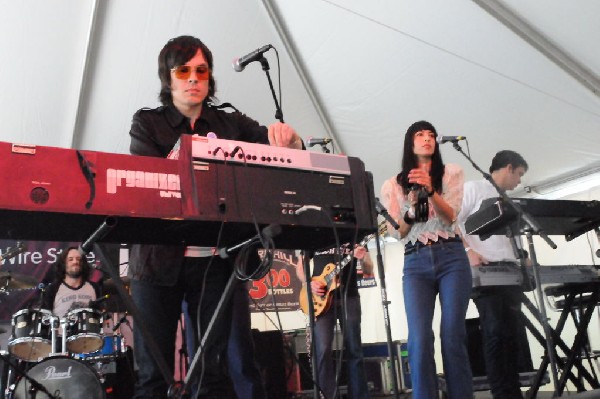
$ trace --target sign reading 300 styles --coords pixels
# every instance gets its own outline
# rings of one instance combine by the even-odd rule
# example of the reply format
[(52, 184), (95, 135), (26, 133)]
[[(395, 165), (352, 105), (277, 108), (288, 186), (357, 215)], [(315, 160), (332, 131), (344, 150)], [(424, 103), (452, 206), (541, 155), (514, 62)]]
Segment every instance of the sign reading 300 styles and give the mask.
[[(252, 312), (292, 311), (299, 310), (299, 295), (301, 288), (301, 282), (297, 274), (297, 269), (302, 267), (302, 257), (299, 251), (293, 250), (274, 250), (272, 267), (267, 275), (256, 281), (252, 281), (248, 283), (249, 294), (251, 299), (250, 304), (250, 308)], [(259, 251), (259, 254), (262, 258), (264, 251)]]

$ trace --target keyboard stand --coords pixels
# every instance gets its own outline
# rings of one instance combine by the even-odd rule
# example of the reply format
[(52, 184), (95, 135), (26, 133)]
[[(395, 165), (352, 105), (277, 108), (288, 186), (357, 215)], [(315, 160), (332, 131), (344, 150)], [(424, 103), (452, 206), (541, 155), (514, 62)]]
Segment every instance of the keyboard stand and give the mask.
[[(600, 283), (590, 283), (586, 284), (572, 284), (561, 286), (566, 296), (563, 308), (555, 328), (550, 327), (554, 347), (552, 349), (558, 367), (562, 372), (555, 387), (554, 397), (560, 397), (569, 379), (574, 385), (578, 392), (587, 391), (584, 384), (585, 380), (594, 390), (600, 388), (597, 376), (591, 374), (584, 366), (579, 355), (586, 342), (587, 330), (590, 320), (600, 297)], [(591, 292), (590, 301), (582, 314), (577, 329), (577, 333), (570, 348), (561, 337), (564, 328), (574, 302), (580, 294)], [(549, 364), (549, 355), (547, 350), (542, 357), (542, 362), (539, 368), (535, 379), (528, 393), (528, 397), (535, 397), (540, 386)], [(542, 346), (546, 348), (547, 342), (543, 335), (539, 332), (530, 319), (524, 317), (525, 325)], [(525, 306), (538, 322), (542, 324), (542, 317), (539, 311), (523, 293), (522, 300)], [(558, 356), (557, 347), (565, 354), (566, 359)], [(578, 370), (579, 377), (575, 376), (571, 370), (574, 366)], [(550, 295), (551, 291), (545, 291)]]

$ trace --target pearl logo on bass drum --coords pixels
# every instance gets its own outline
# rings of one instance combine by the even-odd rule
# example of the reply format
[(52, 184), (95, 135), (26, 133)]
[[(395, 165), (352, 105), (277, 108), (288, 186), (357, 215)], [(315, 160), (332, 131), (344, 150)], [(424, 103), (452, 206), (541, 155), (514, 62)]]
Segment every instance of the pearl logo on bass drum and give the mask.
[(61, 372), (56, 370), (56, 366), (49, 366), (44, 370), (45, 374), (43, 380), (50, 380), (67, 379), (71, 378), (71, 374), (72, 366), (69, 366), (66, 371)]

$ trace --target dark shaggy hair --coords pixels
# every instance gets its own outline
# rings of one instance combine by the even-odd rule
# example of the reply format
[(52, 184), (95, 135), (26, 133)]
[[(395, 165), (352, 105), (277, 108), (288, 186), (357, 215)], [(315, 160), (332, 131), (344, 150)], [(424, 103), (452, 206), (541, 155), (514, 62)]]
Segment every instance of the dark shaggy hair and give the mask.
[[(408, 173), (413, 169), (418, 168), (418, 159), (414, 152), (414, 137), (417, 132), (424, 130), (431, 130), (437, 139), (437, 132), (434, 126), (428, 122), (423, 120), (414, 123), (409, 127), (405, 135), (402, 162), (402, 171), (397, 176), (397, 182), (402, 186), (404, 194), (407, 194), (411, 185), (408, 181)], [(434, 153), (432, 155), (432, 161), (430, 173), (432, 180), (432, 186), (434, 191), (442, 193), (442, 181), (445, 167), (441, 155), (437, 141), (436, 140)]]
[(159, 99), (163, 105), (171, 105), (173, 102), (171, 91), (171, 68), (178, 66), (183, 65), (196, 55), (199, 49), (208, 63), (209, 71), (209, 89), (207, 98), (204, 101), (206, 102), (215, 95), (216, 89), (216, 84), (212, 74), (213, 68), (213, 57), (211, 52), (205, 44), (197, 38), (190, 36), (179, 36), (168, 41), (161, 51), (158, 57), (158, 73), (161, 83), (161, 87)]
[(524, 158), (518, 153), (514, 151), (508, 150), (504, 150), (497, 152), (493, 159), (490, 167), (488, 172), (492, 173), (497, 170), (501, 169), (511, 164), (513, 168), (523, 167), (527, 172), (528, 168), (528, 165)]
[[(57, 281), (61, 281), (65, 278), (66, 272), (66, 260), (68, 253), (72, 250), (78, 251), (78, 248), (72, 246), (63, 250), (60, 254), (55, 264), (55, 277)], [(81, 276), (83, 279), (83, 281), (87, 281), (89, 278), (91, 269), (88, 263), (86, 256), (82, 254), (81, 263)]]

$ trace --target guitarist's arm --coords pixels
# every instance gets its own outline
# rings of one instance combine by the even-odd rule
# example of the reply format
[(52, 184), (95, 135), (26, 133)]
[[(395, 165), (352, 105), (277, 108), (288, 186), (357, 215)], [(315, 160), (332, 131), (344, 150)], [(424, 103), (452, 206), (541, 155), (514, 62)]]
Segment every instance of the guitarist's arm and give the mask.
[[(374, 267), (372, 259), (369, 252), (366, 249), (362, 257), (363, 262), (362, 266), (363, 276), (372, 276), (373, 274), (373, 267)], [(357, 257), (357, 259), (361, 259), (356, 256), (356, 250), (355, 252), (355, 257)], [(364, 248), (366, 247), (361, 247)]]

